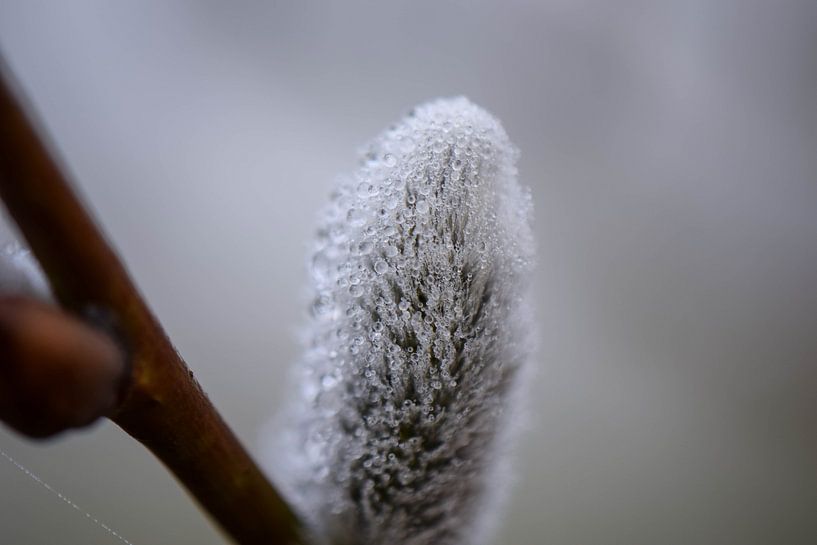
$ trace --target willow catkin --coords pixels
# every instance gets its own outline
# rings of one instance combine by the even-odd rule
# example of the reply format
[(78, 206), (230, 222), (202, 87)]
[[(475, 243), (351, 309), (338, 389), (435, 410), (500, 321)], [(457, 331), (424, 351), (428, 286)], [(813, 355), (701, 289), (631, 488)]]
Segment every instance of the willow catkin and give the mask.
[(268, 461), (277, 482), (309, 522), (317, 541), (334, 544), (406, 545), (471, 543), (489, 515), (485, 510), (500, 483), (495, 483), (501, 441), (515, 402), (514, 378), (529, 354), (529, 317), (528, 282), (534, 252), (530, 229), (531, 197), (517, 182), (516, 151), (497, 119), (463, 97), (427, 102), (373, 141), (365, 151), (356, 174), (340, 182), (322, 216), (310, 268), (313, 299), (307, 333), (308, 345), (297, 371), (298, 394), (278, 431)]

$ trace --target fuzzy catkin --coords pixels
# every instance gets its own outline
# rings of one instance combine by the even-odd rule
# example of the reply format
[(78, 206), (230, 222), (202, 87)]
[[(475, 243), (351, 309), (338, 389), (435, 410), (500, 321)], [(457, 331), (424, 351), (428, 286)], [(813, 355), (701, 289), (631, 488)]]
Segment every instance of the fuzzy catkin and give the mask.
[(514, 379), (529, 354), (529, 277), (533, 256), (530, 194), (516, 182), (516, 151), (497, 119), (463, 97), (426, 102), (374, 140), (364, 152), (357, 172), (340, 183), (323, 213), (310, 266), (313, 299), (307, 333), (308, 345), (296, 373), (300, 393), (288, 412), (268, 462), (275, 479), (308, 522), (318, 542), (340, 545), (446, 545), (472, 542), (476, 527), (484, 527), (485, 509), (492, 495), (500, 441), (515, 403)]

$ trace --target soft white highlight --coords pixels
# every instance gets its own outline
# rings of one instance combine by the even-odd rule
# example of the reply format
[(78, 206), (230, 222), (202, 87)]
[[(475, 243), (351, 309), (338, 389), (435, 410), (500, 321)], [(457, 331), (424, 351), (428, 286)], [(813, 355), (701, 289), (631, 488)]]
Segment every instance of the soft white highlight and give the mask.
[(528, 355), (529, 303), (526, 296), (533, 251), (530, 229), (531, 198), (516, 182), (516, 151), (497, 119), (463, 97), (425, 103), (369, 144), (356, 175), (340, 183), (322, 217), (310, 269), (314, 292), (306, 353), (297, 372), (301, 391), (267, 460), (277, 482), (311, 525), (318, 541), (334, 544), (386, 545), (457, 544), (473, 541), (475, 530), (485, 527), (490, 514), (483, 512), (495, 496), (497, 459), (514, 404), (514, 379)]
[(46, 301), (50, 301), (52, 297), (48, 282), (36, 260), (30, 250), (15, 242), (11, 242), (0, 249), (0, 295), (18, 295), (31, 297)]

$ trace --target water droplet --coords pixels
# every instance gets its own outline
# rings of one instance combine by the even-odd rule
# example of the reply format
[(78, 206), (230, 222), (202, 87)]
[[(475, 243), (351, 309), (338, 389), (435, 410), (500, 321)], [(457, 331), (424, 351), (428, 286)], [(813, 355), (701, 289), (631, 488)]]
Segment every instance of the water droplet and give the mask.
[(330, 389), (334, 387), (338, 382), (338, 378), (331, 374), (326, 374), (321, 377), (321, 386), (325, 389)]
[(358, 253), (362, 255), (366, 255), (371, 252), (371, 251), (373, 247), (372, 243), (369, 241), (363, 241), (358, 244), (357, 249)]
[(368, 197), (374, 190), (374, 186), (366, 182), (360, 182), (357, 187), (357, 192), (360, 197)]
[(393, 245), (386, 245), (384, 248), (384, 255), (387, 257), (394, 257), (398, 255), (399, 251), (397, 247)]
[(311, 308), (313, 316), (317, 317), (321, 317), (327, 315), (331, 309), (331, 299), (325, 295), (317, 297), (313, 303)]
[(327, 282), (331, 277), (331, 266), (332, 264), (324, 252), (319, 252), (313, 256), (310, 270), (314, 279), (319, 282)]
[(346, 240), (347, 234), (345, 230), (339, 226), (331, 228), (329, 234), (331, 241), (335, 244), (341, 244)]
[(374, 264), (374, 269), (376, 273), (381, 275), (386, 273), (389, 269), (388, 265), (385, 261), (381, 260), (379, 260)]
[(352, 225), (359, 226), (364, 224), (366, 220), (365, 214), (361, 209), (351, 208), (347, 213), (347, 219)]

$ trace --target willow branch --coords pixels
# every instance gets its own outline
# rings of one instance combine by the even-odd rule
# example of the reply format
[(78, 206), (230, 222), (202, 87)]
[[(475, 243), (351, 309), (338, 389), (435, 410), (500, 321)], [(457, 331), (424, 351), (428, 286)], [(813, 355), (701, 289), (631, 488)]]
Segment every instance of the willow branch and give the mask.
[(240, 545), (300, 544), (298, 523), (291, 510), (264, 476), (211, 404), (139, 293), (125, 269), (72, 189), (62, 169), (41, 138), (12, 88), (9, 74), (5, 69), (0, 88), (0, 195), (47, 275), (57, 299), (66, 310), (81, 316), (90, 309), (99, 308), (112, 312), (131, 364), (130, 376), (117, 405), (108, 413), (111, 419), (155, 454), (175, 475), (230, 536)]

